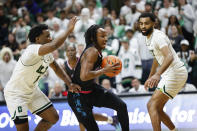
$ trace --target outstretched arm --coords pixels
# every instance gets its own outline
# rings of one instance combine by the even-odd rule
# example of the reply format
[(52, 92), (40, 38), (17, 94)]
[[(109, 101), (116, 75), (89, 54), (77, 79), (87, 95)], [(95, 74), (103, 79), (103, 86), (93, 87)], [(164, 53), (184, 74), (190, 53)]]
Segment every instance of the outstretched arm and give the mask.
[(62, 79), (66, 84), (69, 88), (69, 89), (72, 93), (73, 91), (76, 92), (80, 91), (82, 89), (77, 85), (72, 83), (72, 81), (68, 75), (56, 62), (57, 61), (55, 61), (51, 63), (50, 66), (54, 71), (58, 77)]
[(68, 26), (67, 31), (65, 31), (62, 35), (55, 39), (51, 42), (43, 45), (39, 48), (38, 54), (41, 56), (45, 55), (51, 52), (52, 52), (60, 47), (64, 42), (68, 36), (73, 30), (75, 26), (76, 21), (77, 23), (77, 18), (76, 16), (72, 18), (69, 22)]

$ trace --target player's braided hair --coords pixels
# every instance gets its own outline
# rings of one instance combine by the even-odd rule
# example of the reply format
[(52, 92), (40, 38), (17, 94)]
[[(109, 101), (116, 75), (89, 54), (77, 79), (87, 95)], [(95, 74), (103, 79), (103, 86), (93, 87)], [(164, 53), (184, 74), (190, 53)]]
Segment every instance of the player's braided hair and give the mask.
[(28, 35), (29, 41), (35, 43), (36, 41), (36, 37), (40, 36), (43, 32), (43, 30), (49, 29), (48, 28), (48, 26), (44, 24), (39, 24), (41, 25), (38, 25), (34, 27), (31, 29), (29, 34)]
[(91, 44), (96, 44), (97, 42), (97, 31), (100, 27), (98, 25), (94, 24), (95, 25), (90, 26), (86, 32), (85, 33), (85, 41), (87, 46)]

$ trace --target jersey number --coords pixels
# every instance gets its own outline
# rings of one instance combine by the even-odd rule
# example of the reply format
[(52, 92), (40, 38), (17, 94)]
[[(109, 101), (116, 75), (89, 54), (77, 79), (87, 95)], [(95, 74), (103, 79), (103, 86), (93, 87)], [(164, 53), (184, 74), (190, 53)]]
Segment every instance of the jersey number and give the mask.
[(22, 107), (20, 106), (19, 105), (18, 110), (19, 113), (22, 112)]
[[(36, 70), (37, 73), (41, 74), (37, 77), (37, 79), (34, 81), (34, 83), (37, 82), (43, 73), (44, 74), (48, 68), (48, 66), (44, 69), (44, 66), (41, 65), (40, 67)], [(44, 70), (43, 69), (44, 69)]]
[(129, 67), (129, 59), (124, 59), (124, 67), (125, 69)]

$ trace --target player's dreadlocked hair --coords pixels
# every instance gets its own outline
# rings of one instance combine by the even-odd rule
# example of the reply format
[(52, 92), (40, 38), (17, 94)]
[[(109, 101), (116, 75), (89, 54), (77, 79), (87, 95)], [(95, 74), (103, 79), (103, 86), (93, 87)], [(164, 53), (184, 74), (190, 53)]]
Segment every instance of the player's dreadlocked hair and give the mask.
[(40, 36), (43, 32), (43, 30), (49, 29), (48, 28), (48, 26), (44, 24), (39, 24), (41, 25), (38, 25), (34, 27), (31, 29), (29, 34), (28, 35), (29, 41), (33, 43), (37, 42), (36, 41), (36, 37)]
[(97, 42), (97, 31), (100, 27), (98, 25), (94, 24), (95, 25), (90, 26), (86, 32), (85, 33), (85, 41), (87, 46), (91, 44), (96, 44)]

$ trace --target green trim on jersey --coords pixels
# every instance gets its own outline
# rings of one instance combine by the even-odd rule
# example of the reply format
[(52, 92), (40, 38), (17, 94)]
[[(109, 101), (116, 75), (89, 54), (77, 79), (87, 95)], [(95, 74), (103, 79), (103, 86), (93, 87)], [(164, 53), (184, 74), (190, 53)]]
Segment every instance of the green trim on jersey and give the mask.
[(42, 60), (42, 59), (35, 63), (35, 64), (30, 65), (26, 65), (22, 62), (21, 58), (20, 60), (23, 66), (33, 66), (37, 64), (38, 62)]
[(18, 116), (19, 120), (21, 117), (22, 119), (27, 118), (28, 118), (28, 115), (24, 115), (22, 116)]
[(15, 110), (14, 115), (11, 119), (14, 120), (16, 116), (16, 112)]
[(50, 102), (40, 108), (33, 112), (32, 114), (35, 114), (45, 109), (51, 105), (53, 104)]
[(170, 94), (166, 92), (165, 88), (165, 84), (163, 88), (158, 88), (157, 86), (157, 89), (164, 93), (168, 96), (173, 99), (173, 98)]

